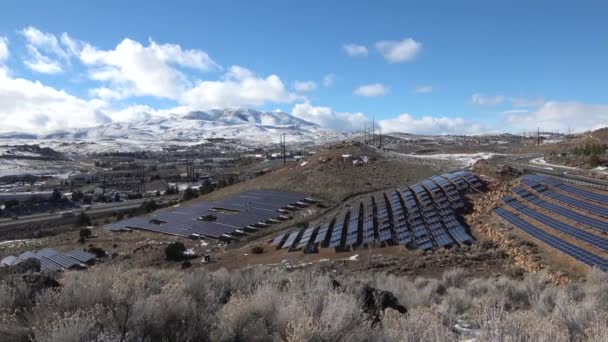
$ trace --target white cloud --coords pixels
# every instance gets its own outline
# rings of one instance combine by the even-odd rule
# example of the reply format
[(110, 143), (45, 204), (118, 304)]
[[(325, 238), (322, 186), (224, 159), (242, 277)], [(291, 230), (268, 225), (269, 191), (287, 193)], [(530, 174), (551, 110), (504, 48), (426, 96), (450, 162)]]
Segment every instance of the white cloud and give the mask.
[(182, 104), (190, 106), (194, 109), (202, 109), (233, 107), (239, 107), (258, 106), (270, 103), (290, 103), (301, 97), (288, 91), (284, 84), (278, 76), (273, 74), (265, 78), (259, 77), (249, 70), (239, 66), (232, 66), (224, 76), (222, 80), (216, 81), (201, 81), (193, 88), (188, 90), (181, 96), (180, 101)]
[(545, 99), (542, 97), (527, 98), (519, 97), (513, 97), (509, 99), (509, 100), (513, 106), (518, 107), (535, 107), (540, 106), (545, 103)]
[(69, 63), (69, 54), (64, 50), (56, 36), (50, 33), (43, 32), (34, 27), (30, 26), (20, 31), (27, 41), (26, 48), (28, 52), (28, 57), (24, 60), (24, 64), (33, 71), (48, 74), (56, 74), (63, 71), (63, 63)]
[(393, 118), (379, 121), (380, 126), (384, 132), (401, 132), (419, 134), (473, 134), (482, 132), (482, 126), (473, 124), (466, 121), (462, 118), (453, 118), (443, 117), (425, 116), (419, 119), (416, 118), (410, 114), (405, 113)]
[(15, 131), (40, 133), (49, 131), (97, 125), (103, 123), (109, 122), (110, 118), (103, 113), (102, 109), (106, 104), (98, 100), (87, 101), (76, 97), (64, 91), (47, 86), (41, 83), (19, 78), (10, 78), (5, 70), (0, 69), (0, 132), (7, 132)]
[(55, 74), (59, 73), (63, 71), (62, 64), (58, 60), (54, 60), (47, 56), (41, 54), (37, 49), (30, 45), (27, 47), (31, 58), (24, 60), (24, 64), (30, 69), (37, 72), (47, 74)]
[(375, 84), (370, 84), (361, 86), (357, 88), (354, 90), (354, 94), (358, 96), (371, 97), (381, 96), (387, 94), (389, 90), (390, 89), (386, 86), (380, 83), (373, 83)]
[(322, 82), (324, 87), (330, 87), (335, 81), (336, 76), (332, 73), (329, 73), (323, 77), (323, 82)]
[(0, 63), (1, 63), (7, 60), (9, 55), (8, 42), (8, 38), (1, 36), (0, 37)]
[(206, 53), (200, 50), (186, 50), (175, 44), (158, 44), (151, 39), (147, 47), (138, 42), (127, 38), (111, 50), (100, 50), (86, 42), (80, 50), (76, 44), (69, 44), (69, 37), (64, 37), (66, 43), (79, 53), (80, 58), (84, 64), (92, 68), (89, 72), (90, 79), (107, 83), (114, 90), (113, 94), (121, 97), (138, 96), (153, 96), (161, 98), (177, 99), (192, 85), (188, 78), (178, 67), (207, 71), (220, 68)]
[(348, 55), (352, 57), (360, 57), (367, 56), (368, 54), (368, 50), (366, 46), (350, 43), (349, 44), (345, 44), (344, 43), (343, 48)]
[(433, 91), (433, 87), (429, 85), (426, 85), (422, 86), (418, 86), (415, 91), (417, 93), (431, 93)]
[(526, 113), (513, 113), (507, 116), (507, 122), (513, 127), (519, 129), (533, 129), (538, 127), (542, 130), (559, 130), (563, 132), (569, 129), (575, 131), (592, 130), (608, 126), (608, 104), (587, 104), (575, 102), (566, 102), (550, 101), (544, 103), (541, 107), (532, 112)]
[(299, 103), (294, 106), (291, 114), (296, 117), (316, 124), (322, 127), (344, 132), (357, 130), (361, 130), (364, 124), (367, 120), (366, 116), (362, 113), (335, 112), (331, 107), (313, 106), (308, 101), (303, 103)]
[(388, 62), (393, 63), (397, 63), (409, 61), (413, 59), (422, 49), (422, 43), (418, 42), (411, 38), (406, 38), (400, 41), (381, 41), (376, 43), (376, 48), (383, 56)]
[(294, 83), (294, 87), (296, 91), (301, 92), (309, 92), (315, 90), (317, 86), (315, 82), (313, 81), (295, 81)]
[(477, 105), (488, 106), (495, 106), (500, 104), (504, 102), (505, 98), (505, 97), (501, 95), (493, 96), (486, 96), (479, 93), (474, 93), (471, 98), (472, 102)]

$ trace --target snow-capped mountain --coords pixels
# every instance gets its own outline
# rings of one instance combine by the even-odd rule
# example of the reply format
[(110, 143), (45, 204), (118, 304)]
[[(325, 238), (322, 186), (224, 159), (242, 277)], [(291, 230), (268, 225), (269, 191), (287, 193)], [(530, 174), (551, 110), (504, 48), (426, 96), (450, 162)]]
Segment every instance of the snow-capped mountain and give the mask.
[(17, 133), (0, 134), (0, 138), (11, 139), (22, 137), (26, 139), (72, 141), (126, 141), (143, 143), (150, 142), (198, 142), (213, 138), (239, 139), (245, 142), (264, 144), (278, 142), (282, 133), (286, 133), (286, 140), (292, 142), (324, 142), (334, 140), (344, 139), (347, 135), (335, 131), (323, 128), (315, 124), (282, 112), (263, 112), (247, 109), (225, 109), (223, 110), (195, 111), (183, 115), (173, 114), (166, 117), (155, 116), (145, 113), (138, 115), (139, 119), (127, 122), (113, 122), (89, 128), (55, 132), (48, 134), (34, 136), (30, 135), (21, 135)]

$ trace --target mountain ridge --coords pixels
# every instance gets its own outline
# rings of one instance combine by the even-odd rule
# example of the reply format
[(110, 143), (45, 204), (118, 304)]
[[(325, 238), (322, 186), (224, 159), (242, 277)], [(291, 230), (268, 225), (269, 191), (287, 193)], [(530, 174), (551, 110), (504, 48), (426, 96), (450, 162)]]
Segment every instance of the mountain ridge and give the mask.
[(145, 142), (150, 141), (199, 141), (214, 138), (239, 139), (245, 141), (265, 144), (279, 142), (281, 134), (286, 134), (286, 140), (293, 142), (313, 143), (344, 139), (346, 134), (321, 127), (318, 125), (283, 112), (265, 112), (249, 109), (214, 109), (206, 111), (193, 111), (182, 114), (170, 114), (166, 116), (157, 116), (144, 112), (138, 114), (137, 119), (130, 121), (117, 121), (92, 127), (57, 131), (44, 134), (33, 134), (17, 132), (4, 133), (0, 134), (0, 139), (28, 139), (51, 140), (90, 141), (126, 139)]

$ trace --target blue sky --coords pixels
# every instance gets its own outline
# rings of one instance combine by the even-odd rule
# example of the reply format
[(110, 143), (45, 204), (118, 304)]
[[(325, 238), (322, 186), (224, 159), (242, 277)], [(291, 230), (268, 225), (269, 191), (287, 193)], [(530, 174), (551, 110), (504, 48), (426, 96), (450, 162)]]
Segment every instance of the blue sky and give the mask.
[(248, 107), (264, 110), (278, 109), (328, 127), (343, 130), (355, 130), (374, 115), (384, 129), (423, 133), (478, 133), (496, 131), (520, 132), (525, 129), (582, 130), (608, 125), (608, 3), (600, 1), (175, 1), (165, 3), (145, 1), (56, 1), (3, 1), (0, 10), (0, 131), (45, 131), (137, 118), (141, 111), (163, 116), (174, 112), (221, 107)]

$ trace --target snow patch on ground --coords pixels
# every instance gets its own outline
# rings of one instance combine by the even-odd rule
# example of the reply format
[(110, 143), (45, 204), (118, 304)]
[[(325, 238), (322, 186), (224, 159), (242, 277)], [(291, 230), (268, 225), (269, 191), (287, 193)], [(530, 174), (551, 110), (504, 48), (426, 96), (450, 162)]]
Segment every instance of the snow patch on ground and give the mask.
[(464, 166), (467, 167), (473, 166), (477, 161), (490, 159), (496, 156), (501, 156), (505, 154), (503, 154), (484, 152), (478, 153), (472, 153), (450, 154), (430, 154), (422, 155), (410, 154), (407, 156), (416, 158), (427, 159), (434, 159), (454, 161), (459, 163)]
[(356, 254), (348, 258), (347, 259), (347, 260), (352, 261), (357, 261), (359, 256), (360, 255)]

